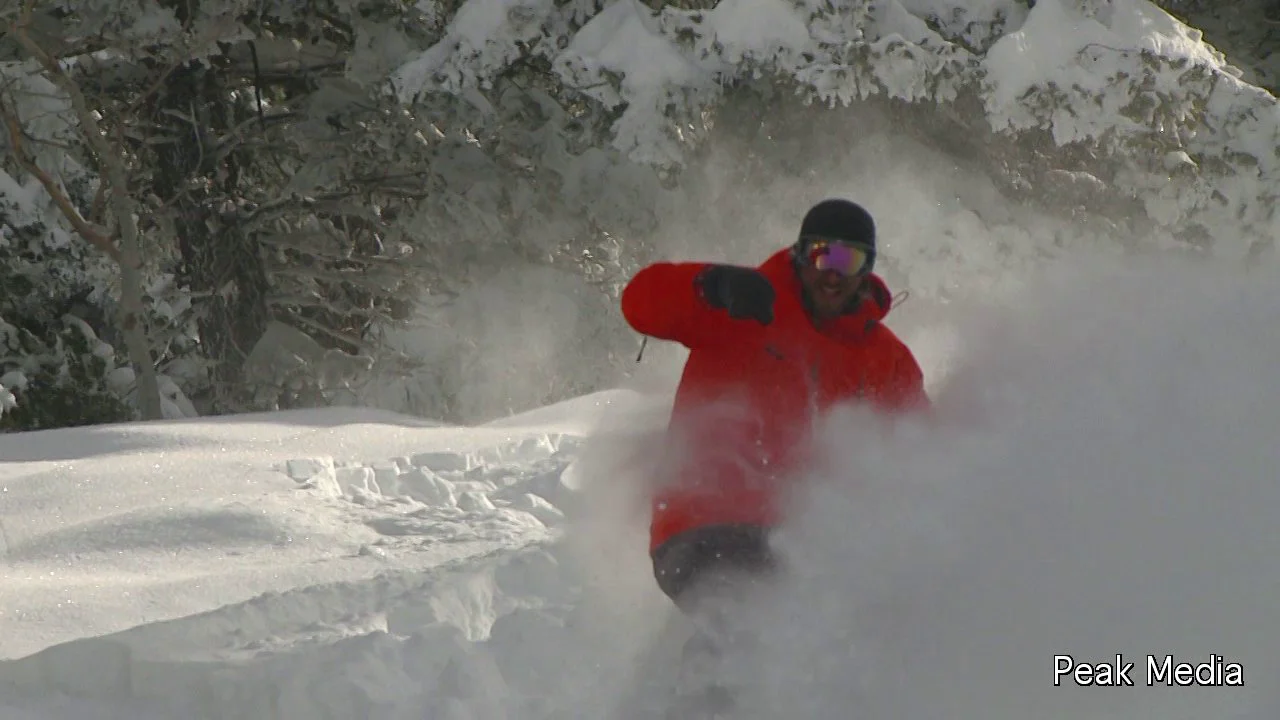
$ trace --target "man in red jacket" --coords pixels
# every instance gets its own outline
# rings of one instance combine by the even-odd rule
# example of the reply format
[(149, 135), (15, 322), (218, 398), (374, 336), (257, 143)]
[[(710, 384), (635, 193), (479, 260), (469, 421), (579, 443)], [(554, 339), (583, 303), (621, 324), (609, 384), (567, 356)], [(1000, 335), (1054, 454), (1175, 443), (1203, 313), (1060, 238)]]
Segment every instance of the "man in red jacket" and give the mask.
[(854, 202), (837, 199), (817, 203), (804, 216), (796, 242), (755, 268), (705, 263), (657, 263), (640, 270), (624, 289), (620, 305), (629, 325), (644, 335), (680, 343), (690, 348), (669, 426), (675, 466), (653, 499), (649, 549), (658, 585), (684, 612), (695, 613), (699, 597), (739, 593), (737, 582), (771, 572), (777, 565), (769, 546), (769, 532), (780, 522), (787, 481), (802, 471), (814, 419), (837, 403), (860, 400), (891, 413), (927, 407), (920, 366), (906, 345), (882, 322), (891, 307), (891, 296), (883, 280), (872, 272), (876, 258), (876, 230), (871, 214)]

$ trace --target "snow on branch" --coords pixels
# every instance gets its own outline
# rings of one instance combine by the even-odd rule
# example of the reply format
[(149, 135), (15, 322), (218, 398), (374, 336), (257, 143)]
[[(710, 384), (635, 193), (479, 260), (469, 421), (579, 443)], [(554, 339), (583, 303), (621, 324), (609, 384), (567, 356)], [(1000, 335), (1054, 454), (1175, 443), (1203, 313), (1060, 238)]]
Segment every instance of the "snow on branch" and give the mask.
[[(138, 380), (138, 403), (144, 419), (159, 419), (162, 415), (162, 404), (150, 344), (144, 327), (145, 301), (142, 286), (142, 261), (134, 199), (129, 195), (129, 171), (119, 149), (112, 146), (80, 87), (57, 60), (28, 35), (36, 0), (26, 0), (19, 18), (9, 24), (9, 33), (44, 68), (47, 78), (66, 93), (86, 144), (91, 148), (110, 187), (108, 201), (115, 216), (120, 241), (118, 247), (99, 233), (84, 236), (98, 247), (106, 244), (121, 273), (121, 325)], [(92, 228), (77, 214), (68, 218), (82, 234)], [(69, 202), (63, 208), (63, 213), (74, 209)], [(17, 128), (16, 123), (9, 123), (11, 130)], [(15, 136), (20, 143), (20, 132)]]
[(1044, 137), (1059, 148), (1078, 147), (1114, 192), (1145, 200), (1149, 218), (1165, 228), (1230, 227), (1232, 236), (1275, 236), (1280, 228), (1269, 209), (1280, 197), (1280, 111), (1273, 96), (1240, 80), (1240, 73), (1196, 31), (1145, 0), (983, 0), (974, 3), (957, 0), (721, 0), (711, 9), (691, 9), (688, 2), (666, 4), (656, 10), (638, 0), (610, 0), (585, 13), (578, 6), (554, 8), (532, 0), (469, 0), (440, 41), (403, 64), (393, 77), (403, 99), (485, 86), (516, 63), (535, 56), (547, 60), (566, 93), (588, 99), (610, 116), (612, 145), (638, 162), (678, 167), (728, 86), (764, 79), (797, 89), (800, 101), (844, 106), (874, 95), (917, 104), (953, 105), (963, 98), (965, 118), (955, 130), (1009, 140)]
[(101, 250), (118, 263), (122, 261), (119, 250), (104, 230), (84, 218), (58, 182), (46, 171), (38, 165), (26, 148), (23, 130), (19, 122), (16, 112), (8, 110), (5, 98), (0, 97), (0, 121), (5, 125), (10, 147), (17, 162), (26, 171), (39, 180), (59, 209), (81, 237)]

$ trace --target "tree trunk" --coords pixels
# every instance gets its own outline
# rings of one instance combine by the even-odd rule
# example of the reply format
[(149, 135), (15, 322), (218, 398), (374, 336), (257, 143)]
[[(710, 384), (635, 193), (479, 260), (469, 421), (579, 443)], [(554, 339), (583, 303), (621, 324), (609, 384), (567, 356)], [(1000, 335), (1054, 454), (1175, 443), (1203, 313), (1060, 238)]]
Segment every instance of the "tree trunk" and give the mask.
[(158, 378), (150, 348), (150, 340), (145, 330), (145, 313), (141, 266), (141, 257), (131, 199), (127, 194), (127, 185), (112, 179), (112, 205), (120, 223), (121, 281), (120, 319), (130, 360), (135, 372), (138, 409), (144, 420), (162, 419), (163, 413)]
[(157, 375), (144, 322), (144, 294), (142, 286), (142, 261), (133, 201), (128, 192), (128, 175), (123, 158), (105, 137), (77, 82), (66, 73), (59, 63), (26, 34), (34, 4), (29, 1), (22, 11), (22, 20), (10, 26), (21, 45), (41, 62), (51, 81), (67, 93), (82, 133), (100, 162), (101, 180), (108, 183), (110, 190), (111, 206), (119, 227), (119, 264), (121, 271), (121, 319), (130, 361), (134, 368), (138, 411), (144, 421), (163, 418)]
[(110, 187), (111, 208), (118, 224), (121, 277), (121, 321), (129, 357), (135, 373), (137, 405), (143, 420), (163, 419), (157, 376), (151, 351), (150, 341), (145, 329), (145, 309), (141, 253), (133, 199), (129, 196), (127, 171), (122, 158), (105, 138), (92, 112), (75, 82), (63, 74), (64, 84), (81, 125), (82, 130), (98, 158)]
[[(167, 130), (177, 141), (156, 147), (157, 163), (151, 189), (163, 202), (176, 210), (174, 219), (181, 262), (176, 272), (180, 281), (201, 296), (198, 326), (205, 357), (212, 361), (209, 369), (211, 386), (208, 392), (190, 397), (205, 414), (267, 409), (254, 403), (242, 376), (245, 359), (265, 331), (268, 319), (267, 296), (270, 286), (258, 241), (230, 217), (215, 211), (221, 205), (238, 203), (244, 191), (240, 186), (245, 150), (233, 150), (214, 163), (214, 153), (202, 146), (201, 134), (182, 116), (189, 116), (211, 135), (224, 135), (246, 118), (237, 116), (217, 67), (207, 68), (196, 60), (172, 72), (149, 106), (150, 122)], [(208, 182), (191, 182), (196, 177)]]

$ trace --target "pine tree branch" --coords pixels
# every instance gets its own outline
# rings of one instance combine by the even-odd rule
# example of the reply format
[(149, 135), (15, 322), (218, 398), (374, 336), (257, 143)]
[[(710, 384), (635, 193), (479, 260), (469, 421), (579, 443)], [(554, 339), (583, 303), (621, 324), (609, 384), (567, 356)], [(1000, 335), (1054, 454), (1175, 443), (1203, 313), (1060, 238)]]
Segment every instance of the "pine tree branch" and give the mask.
[(107, 139), (81, 88), (56, 59), (28, 35), (35, 0), (26, 0), (19, 21), (10, 23), (10, 32), (24, 49), (39, 61), (53, 83), (67, 94), (83, 136), (97, 158), (103, 178), (111, 188), (106, 197), (116, 219), (119, 233), (118, 251), (112, 255), (121, 271), (120, 324), (136, 376), (136, 388), (140, 413), (144, 420), (161, 419), (163, 411), (155, 367), (145, 325), (145, 296), (142, 272), (143, 263), (137, 223), (134, 214), (135, 203), (129, 194), (126, 162)]
[(0, 120), (5, 124), (14, 156), (20, 166), (33, 176), (37, 178), (63, 214), (81, 237), (110, 256), (117, 263), (122, 261), (120, 252), (107, 233), (84, 218), (62, 188), (50, 174), (38, 165), (34, 158), (27, 152), (24, 141), (24, 134), (16, 113), (8, 110), (2, 98), (0, 98)]

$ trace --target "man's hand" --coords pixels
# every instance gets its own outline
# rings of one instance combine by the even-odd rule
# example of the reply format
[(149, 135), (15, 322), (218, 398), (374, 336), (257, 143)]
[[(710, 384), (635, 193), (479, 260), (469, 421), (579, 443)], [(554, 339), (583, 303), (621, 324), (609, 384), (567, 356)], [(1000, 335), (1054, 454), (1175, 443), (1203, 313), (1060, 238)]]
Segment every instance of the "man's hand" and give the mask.
[(775, 298), (775, 290), (767, 278), (755, 269), (728, 265), (711, 265), (697, 276), (695, 283), (699, 296), (712, 307), (726, 310), (732, 319), (753, 319), (765, 326), (773, 322), (773, 305)]

